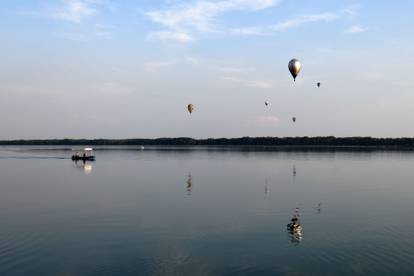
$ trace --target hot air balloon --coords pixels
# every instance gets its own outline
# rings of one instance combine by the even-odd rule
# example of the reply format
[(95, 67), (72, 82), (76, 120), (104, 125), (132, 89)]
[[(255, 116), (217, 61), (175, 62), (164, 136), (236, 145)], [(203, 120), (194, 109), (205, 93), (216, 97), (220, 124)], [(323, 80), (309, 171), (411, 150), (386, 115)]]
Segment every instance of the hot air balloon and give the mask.
[(194, 108), (193, 104), (189, 104), (187, 108), (190, 114), (192, 114), (193, 110), (194, 112)]
[(265, 106), (268, 106), (270, 104), (269, 101), (265, 101)]
[(318, 89), (320, 87), (321, 83), (319, 81), (317, 84)]
[(296, 122), (296, 117), (293, 117), (292, 120), (294, 122)]
[(288, 68), (294, 79), (295, 82), (295, 80), (298, 75), (300, 71), (302, 66), (301, 65), (300, 61), (296, 59), (292, 59), (292, 61), (291, 59), (288, 65)]

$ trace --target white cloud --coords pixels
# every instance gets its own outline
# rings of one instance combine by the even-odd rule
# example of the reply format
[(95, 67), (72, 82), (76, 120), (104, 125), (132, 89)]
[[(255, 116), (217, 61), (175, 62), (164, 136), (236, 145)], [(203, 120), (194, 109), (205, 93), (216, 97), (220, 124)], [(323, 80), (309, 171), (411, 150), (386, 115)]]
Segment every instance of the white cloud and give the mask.
[(93, 40), (109, 40), (113, 38), (112, 32), (114, 29), (114, 27), (110, 25), (95, 24), (95, 26), (91, 29), (85, 29), (81, 31), (71, 31), (55, 33), (58, 37), (73, 41), (83, 42), (87, 42)]
[(369, 31), (367, 30), (369, 29), (358, 25), (353, 25), (355, 26), (352, 26), (345, 30), (345, 32), (350, 33), (361, 33)]
[(280, 1), (276, 0), (223, 0), (221, 1), (199, 1), (186, 5), (181, 4), (170, 9), (153, 11), (147, 13), (151, 20), (169, 29), (180, 29), (184, 27), (188, 27), (195, 28), (202, 31), (211, 30), (211, 21), (216, 17), (226, 12), (238, 10), (242, 11), (245, 10), (255, 11), (271, 7), (275, 5)]
[(341, 10), (341, 12), (350, 16), (352, 16), (352, 17), (357, 15), (357, 11), (360, 9), (360, 5), (359, 4), (356, 4), (349, 6)]
[(144, 70), (147, 72), (153, 73), (157, 72), (174, 64), (174, 62), (170, 61), (152, 61), (144, 64)]
[(223, 0), (219, 1), (205, 0), (203, 1), (197, 1), (190, 4), (184, 4), (180, 3), (168, 9), (151, 11), (146, 14), (150, 19), (150, 20), (164, 27), (166, 30), (150, 35), (156, 38), (164, 39), (166, 36), (169, 37), (176, 38), (178, 33), (180, 34), (178, 42), (190, 42), (190, 31), (205, 32), (215, 32), (219, 31), (213, 24), (214, 19), (227, 12), (236, 11), (256, 11), (272, 7), (278, 4), (281, 0)]
[(97, 7), (104, 4), (104, 1), (92, 0), (62, 0), (63, 5), (61, 7), (56, 9), (52, 14), (53, 17), (57, 19), (68, 21), (76, 23), (79, 23), (86, 18), (91, 17), (97, 14)]
[(279, 23), (260, 26), (254, 26), (236, 27), (229, 30), (217, 25), (217, 18), (222, 15), (228, 12), (241, 11), (258, 11), (275, 6), (282, 1), (280, 0), (199, 0), (186, 5), (183, 1), (175, 2), (167, 9), (151, 11), (146, 13), (152, 22), (159, 24), (164, 30), (152, 33), (149, 37), (155, 39), (166, 42), (170, 41), (182, 43), (187, 43), (195, 40), (194, 36), (198, 33), (205, 32), (227, 34), (242, 36), (262, 36), (271, 35), (276, 32), (283, 31), (310, 23), (321, 22), (329, 22), (337, 20), (345, 16), (355, 16), (358, 6), (350, 6), (344, 9), (333, 12), (329, 12), (298, 16)]
[(246, 36), (260, 36), (267, 35), (270, 33), (266, 32), (265, 28), (261, 27), (242, 27), (240, 28), (235, 28), (230, 30), (230, 33), (235, 35)]
[(244, 73), (249, 72), (254, 70), (254, 68), (236, 67), (217, 67), (217, 70), (221, 72), (228, 73)]
[(194, 65), (199, 65), (200, 63), (199, 59), (195, 57), (189, 56), (187, 56), (184, 58), (185, 62), (186, 62), (191, 65), (196, 66)]
[(94, 36), (101, 39), (112, 39), (113, 37), (113, 32), (115, 28), (114, 26), (105, 24), (95, 24), (94, 30), (93, 33)]
[(258, 26), (237, 28), (231, 29), (229, 32), (230, 34), (244, 36), (262, 36), (271, 35), (276, 32), (283, 31), (301, 26), (308, 23), (325, 22), (330, 22), (341, 18), (341, 14), (336, 12), (328, 12), (324, 13), (308, 15), (305, 15), (297, 17), (275, 24), (263, 26)]
[(154, 39), (159, 40), (163, 42), (167, 42), (171, 41), (181, 43), (187, 43), (193, 41), (193, 38), (188, 34), (184, 32), (164, 31), (159, 31), (161, 32), (156, 32), (152, 33), (149, 35), (149, 39)]
[(57, 33), (56, 36), (64, 39), (79, 42), (87, 42), (91, 40), (91, 37), (84, 33), (76, 32), (60, 32), (62, 33)]
[(276, 31), (281, 31), (300, 26), (301, 25), (308, 23), (317, 22), (321, 21), (328, 22), (338, 19), (340, 16), (336, 13), (329, 12), (327, 13), (315, 14), (311, 15), (307, 15), (298, 17), (279, 23), (275, 25), (270, 26), (269, 29)]
[(108, 81), (106, 82), (94, 85), (90, 90), (95, 92), (102, 96), (102, 94), (109, 95), (131, 94), (136, 88), (136, 86), (132, 84), (127, 84), (122, 82), (112, 81)]
[[(345, 9), (333, 12), (329, 12), (306, 15), (298, 16), (292, 18), (275, 24), (259, 26), (252, 26), (236, 28), (230, 29), (228, 33), (233, 35), (246, 36), (266, 36), (274, 34), (276, 32), (285, 31), (289, 29), (296, 28), (306, 24), (320, 22), (330, 22), (341, 19), (346, 16), (354, 16), (356, 13), (357, 6), (352, 6)], [(353, 30), (355, 31), (365, 31), (368, 29), (362, 28), (358, 29)]]
[(279, 123), (280, 121), (281, 120), (277, 117), (272, 115), (267, 115), (269, 116), (257, 116), (254, 121), (259, 124), (264, 125), (275, 125)]
[(151, 73), (155, 73), (173, 66), (196, 66), (200, 64), (200, 60), (195, 57), (191, 56), (185, 56), (171, 60), (167, 60), (151, 61), (145, 63), (144, 66), (144, 70), (147, 72)]
[(273, 83), (271, 81), (267, 80), (258, 80), (246, 79), (238, 77), (222, 77), (223, 80), (234, 82), (240, 84), (244, 86), (256, 88), (265, 89), (269, 89), (273, 87)]
[(223, 80), (235, 83), (243, 86), (262, 89), (271, 89), (274, 85), (274, 81), (260, 77), (256, 77), (251, 75), (258, 75), (257, 69), (250, 67), (219, 66), (215, 68), (218, 72), (228, 75), (220, 78)]

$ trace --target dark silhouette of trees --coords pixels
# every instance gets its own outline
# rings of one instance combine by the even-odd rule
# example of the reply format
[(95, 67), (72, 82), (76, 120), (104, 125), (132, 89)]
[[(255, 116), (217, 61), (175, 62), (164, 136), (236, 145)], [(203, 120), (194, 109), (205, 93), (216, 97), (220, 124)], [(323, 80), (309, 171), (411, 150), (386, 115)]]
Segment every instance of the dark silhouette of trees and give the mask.
[(332, 136), (316, 137), (251, 137), (229, 138), (219, 138), (195, 139), (186, 137), (168, 138), (142, 139), (60, 139), (38, 140), (8, 140), (0, 141), (0, 145), (77, 145), (104, 146), (108, 145), (121, 146), (148, 145), (161, 146), (240, 146), (275, 147), (288, 147), (292, 146), (301, 147), (369, 147), (392, 148), (414, 148), (414, 138), (386, 138), (364, 137), (336, 137)]

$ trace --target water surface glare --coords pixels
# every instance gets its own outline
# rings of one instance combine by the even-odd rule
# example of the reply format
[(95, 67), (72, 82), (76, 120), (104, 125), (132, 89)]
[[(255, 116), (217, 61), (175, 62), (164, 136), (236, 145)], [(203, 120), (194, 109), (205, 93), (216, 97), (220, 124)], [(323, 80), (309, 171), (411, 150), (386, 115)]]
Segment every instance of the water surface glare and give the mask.
[[(143, 150), (131, 148), (102, 148), (95, 152), (98, 161), (91, 163), (75, 163), (70, 160), (70, 147), (0, 147), (0, 275), (238, 275), (414, 275), (414, 269), (414, 168), (414, 152), (346, 151), (246, 151), (198, 148), (150, 148)], [(302, 227), (300, 231), (288, 231), (287, 226), (294, 214), (298, 216)]]

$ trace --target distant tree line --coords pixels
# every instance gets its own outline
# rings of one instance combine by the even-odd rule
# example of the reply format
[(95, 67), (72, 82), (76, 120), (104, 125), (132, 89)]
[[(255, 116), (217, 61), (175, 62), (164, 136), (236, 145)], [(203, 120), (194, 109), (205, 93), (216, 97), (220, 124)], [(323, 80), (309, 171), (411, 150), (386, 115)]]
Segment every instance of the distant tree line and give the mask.
[(414, 138), (386, 138), (364, 137), (336, 137), (332, 136), (316, 137), (252, 137), (230, 138), (218, 138), (196, 139), (185, 137), (172, 138), (136, 139), (59, 139), (37, 140), (6, 140), (0, 141), (0, 145), (79, 145), (102, 146), (110, 145), (119, 146), (151, 145), (180, 146), (315, 146), (354, 147), (399, 147), (414, 148)]

